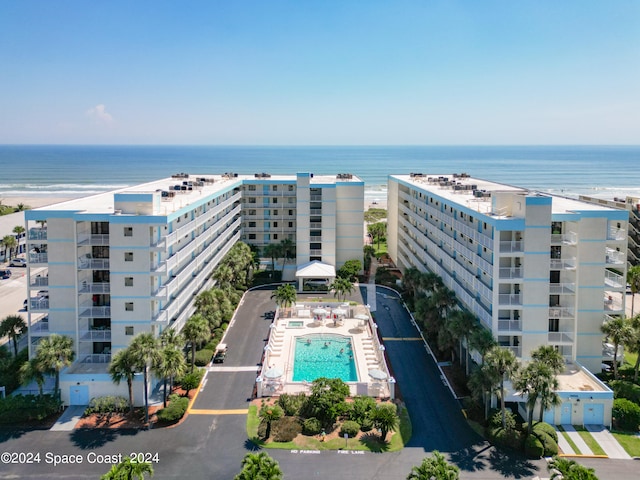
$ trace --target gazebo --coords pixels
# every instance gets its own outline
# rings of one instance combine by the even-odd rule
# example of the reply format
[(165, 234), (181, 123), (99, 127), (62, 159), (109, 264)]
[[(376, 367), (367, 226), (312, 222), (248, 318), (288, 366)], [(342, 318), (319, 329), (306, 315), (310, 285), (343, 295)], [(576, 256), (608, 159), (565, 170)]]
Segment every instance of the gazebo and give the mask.
[(317, 279), (326, 281), (327, 286), (332, 283), (336, 276), (335, 267), (332, 265), (316, 260), (314, 260), (299, 266), (295, 275), (298, 281), (298, 291), (303, 291), (304, 281), (312, 278), (315, 282)]

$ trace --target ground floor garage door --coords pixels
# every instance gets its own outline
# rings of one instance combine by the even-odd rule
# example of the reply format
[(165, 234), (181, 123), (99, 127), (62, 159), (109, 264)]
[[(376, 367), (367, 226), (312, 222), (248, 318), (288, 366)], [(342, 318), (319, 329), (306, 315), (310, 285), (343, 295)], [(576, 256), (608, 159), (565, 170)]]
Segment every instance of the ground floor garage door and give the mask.
[(586, 425), (604, 425), (604, 404), (593, 404), (587, 403), (584, 404), (583, 423)]

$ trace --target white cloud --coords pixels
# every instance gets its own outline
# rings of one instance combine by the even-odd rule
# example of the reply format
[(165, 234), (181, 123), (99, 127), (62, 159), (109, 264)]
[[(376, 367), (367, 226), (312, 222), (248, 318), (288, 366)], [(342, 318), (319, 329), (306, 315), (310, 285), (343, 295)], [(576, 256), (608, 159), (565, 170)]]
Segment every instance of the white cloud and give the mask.
[(107, 112), (104, 104), (100, 104), (93, 107), (86, 111), (86, 115), (97, 123), (105, 125), (109, 125), (113, 124), (114, 120), (112, 115)]

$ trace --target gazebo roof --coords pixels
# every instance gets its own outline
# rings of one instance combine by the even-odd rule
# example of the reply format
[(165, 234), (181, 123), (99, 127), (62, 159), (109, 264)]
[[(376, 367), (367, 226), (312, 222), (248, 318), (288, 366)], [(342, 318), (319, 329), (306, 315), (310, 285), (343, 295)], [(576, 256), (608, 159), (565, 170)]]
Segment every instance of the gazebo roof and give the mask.
[(303, 278), (334, 278), (336, 275), (335, 266), (316, 260), (300, 265), (296, 272), (296, 277)]

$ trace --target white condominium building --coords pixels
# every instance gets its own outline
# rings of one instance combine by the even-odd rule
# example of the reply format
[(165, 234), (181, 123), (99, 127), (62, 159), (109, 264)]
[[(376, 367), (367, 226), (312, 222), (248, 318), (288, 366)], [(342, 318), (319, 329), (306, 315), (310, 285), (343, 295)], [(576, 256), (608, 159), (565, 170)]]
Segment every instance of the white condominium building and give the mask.
[(501, 345), (512, 349), (520, 359), (528, 360), (531, 351), (541, 345), (555, 345), (566, 359), (583, 365), (593, 372), (600, 371), (602, 359), (602, 335), (600, 328), (607, 315), (624, 314), (628, 212), (469, 177), (465, 174), (441, 175), (390, 175), (388, 194), (388, 246), (390, 255), (400, 268), (414, 267), (439, 274), (446, 286), (454, 291), (463, 306), (475, 314)]
[[(316, 176), (309, 174), (271, 176), (267, 174), (245, 175), (180, 175), (107, 193), (26, 211), (29, 348), (32, 356), (40, 339), (53, 333), (67, 335), (74, 340), (76, 359), (61, 375), (62, 398), (65, 403), (83, 405), (93, 397), (109, 394), (126, 394), (126, 385), (114, 386), (106, 371), (112, 355), (127, 346), (136, 334), (150, 332), (157, 336), (166, 328), (180, 329), (194, 312), (193, 301), (201, 289), (211, 285), (211, 273), (234, 244), (241, 239), (261, 247), (289, 238), (297, 248), (297, 265), (317, 261), (334, 269), (350, 259), (362, 259), (364, 183), (352, 175)], [(140, 380), (135, 388), (137, 404), (143, 399)], [(295, 278), (293, 265), (288, 277)]]

